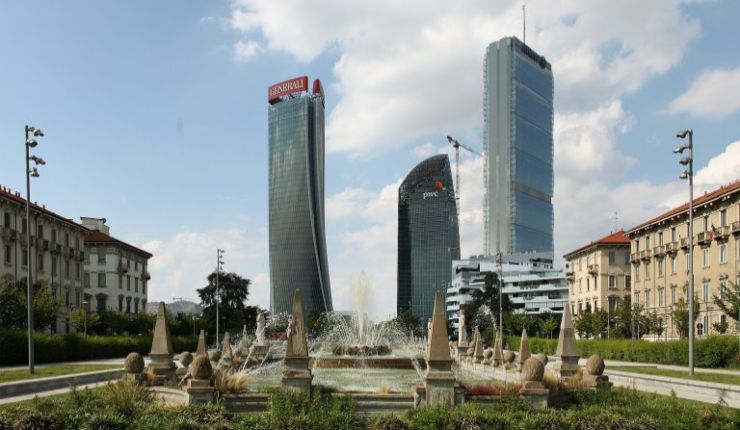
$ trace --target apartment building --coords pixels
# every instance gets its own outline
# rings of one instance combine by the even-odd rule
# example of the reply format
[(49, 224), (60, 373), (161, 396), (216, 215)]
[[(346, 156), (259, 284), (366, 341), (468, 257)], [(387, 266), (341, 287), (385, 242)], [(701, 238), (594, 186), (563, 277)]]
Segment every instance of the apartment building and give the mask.
[[(695, 326), (696, 333), (699, 337), (715, 334), (713, 323), (728, 321), (728, 317), (713, 303), (713, 296), (721, 296), (721, 287), (731, 282), (740, 283), (740, 180), (694, 198), (694, 220), (693, 224), (694, 246), (693, 258), (694, 276), (694, 293), (700, 304)], [(665, 338), (678, 338), (671, 316), (674, 305), (681, 299), (687, 300), (689, 248), (688, 229), (688, 202), (627, 231), (631, 244), (631, 271), (633, 279), (633, 303), (641, 305), (649, 312), (656, 312), (666, 327)], [(730, 324), (730, 330), (737, 329)]]
[(581, 247), (564, 255), (566, 262), (566, 276), (569, 286), (569, 298), (572, 311), (575, 316), (587, 309), (595, 310), (600, 309), (607, 309), (611, 312), (615, 311), (621, 302), (630, 295), (631, 287), (630, 248), (630, 239), (622, 229)]
[[(84, 260), (84, 239), (87, 228), (32, 202), (30, 227), (31, 233), (31, 263), (32, 279), (34, 283), (45, 283), (50, 289), (52, 294), (59, 302), (56, 322), (46, 329), (52, 332), (69, 333), (68, 317), (72, 309), (78, 308), (83, 304), (82, 287), (82, 264)], [(4, 187), (0, 187), (0, 245), (2, 249), (2, 263), (0, 267), (0, 276), (9, 275), (13, 281), (25, 280), (27, 276), (29, 243), (27, 239), (26, 201), (20, 194)]]
[(148, 261), (152, 254), (111, 236), (105, 218), (81, 217), (82, 225), (89, 229), (84, 238), (87, 255), (84, 268), (84, 284), (85, 300), (89, 309), (97, 312), (112, 311), (131, 313), (145, 312), (148, 293), (148, 283), (150, 276), (148, 269)]

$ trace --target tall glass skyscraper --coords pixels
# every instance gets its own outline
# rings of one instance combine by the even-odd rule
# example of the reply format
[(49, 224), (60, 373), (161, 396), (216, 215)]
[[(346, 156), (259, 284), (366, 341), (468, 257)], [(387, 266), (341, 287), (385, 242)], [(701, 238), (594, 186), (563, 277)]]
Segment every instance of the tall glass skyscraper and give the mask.
[(308, 81), (306, 76), (274, 85), (269, 90), (269, 248), (270, 270), (270, 309), (273, 314), (291, 311), (295, 288), (300, 288), (307, 316), (313, 311), (325, 312), (333, 310), (330, 287), (325, 237), (324, 206), (324, 98), (320, 82), (315, 80), (312, 93), (308, 91)]
[(550, 65), (545, 59), (515, 37), (507, 37), (489, 45), (486, 52), (484, 78), (484, 139), (486, 151), (485, 165), (484, 252), (489, 255), (501, 252), (505, 254), (534, 251), (553, 252), (553, 77)]
[(459, 232), (455, 197), (449, 159), (446, 154), (431, 157), (418, 164), (407, 176), (399, 187), (398, 222), (397, 313), (401, 313), (409, 309), (425, 322), (432, 314), (436, 290), (445, 291), (451, 279), (451, 265), (453, 259), (459, 259)]

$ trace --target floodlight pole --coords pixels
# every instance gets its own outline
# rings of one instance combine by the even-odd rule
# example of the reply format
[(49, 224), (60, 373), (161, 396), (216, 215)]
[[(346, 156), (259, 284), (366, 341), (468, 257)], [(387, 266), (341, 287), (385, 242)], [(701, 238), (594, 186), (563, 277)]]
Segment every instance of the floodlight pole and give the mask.
[(30, 161), (29, 134), (31, 130), (27, 124), (25, 127), (25, 138), (24, 142), (25, 150), (26, 180), (27, 189), (26, 202), (26, 224), (27, 252), (27, 325), (28, 347), (28, 369), (30, 374), (34, 374), (34, 347), (33, 334), (34, 330), (33, 323), (33, 299), (31, 261), (31, 239), (30, 194)]
[(689, 138), (688, 155), (689, 161), (688, 168), (689, 190), (689, 223), (688, 227), (689, 243), (689, 284), (688, 291), (689, 321), (689, 359), (688, 368), (689, 375), (694, 375), (694, 321), (696, 316), (694, 314), (694, 272), (693, 249), (694, 242), (693, 233), (693, 142), (693, 130), (689, 130), (688, 134)]

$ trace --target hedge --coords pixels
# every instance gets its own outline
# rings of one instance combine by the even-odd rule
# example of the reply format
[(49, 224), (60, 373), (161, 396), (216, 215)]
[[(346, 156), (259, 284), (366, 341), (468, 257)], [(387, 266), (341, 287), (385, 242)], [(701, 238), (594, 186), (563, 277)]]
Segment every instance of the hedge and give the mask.
[[(642, 340), (633, 341), (629, 339), (586, 339), (577, 341), (578, 351), (582, 358), (595, 354), (599, 354), (605, 359), (671, 365), (688, 365), (688, 340), (662, 341), (653, 342)], [(708, 368), (715, 368), (740, 367), (740, 340), (737, 336), (722, 335), (699, 339), (695, 339), (695, 363), (697, 367)], [(529, 338), (529, 345), (532, 352), (542, 352), (553, 355), (557, 346), (557, 339)], [(511, 349), (518, 350), (520, 338), (510, 336), (505, 339)]]
[[(138, 352), (145, 356), (151, 351), (152, 336), (86, 336), (79, 334), (60, 335), (56, 334), (34, 333), (34, 339), (35, 363), (46, 363), (115, 358), (122, 358), (131, 352)], [(3, 350), (0, 354), (0, 366), (22, 365), (28, 362), (27, 332), (19, 330), (0, 329), (0, 346)], [(194, 351), (197, 344), (197, 336), (177, 336), (172, 338), (175, 352), (188, 351)]]

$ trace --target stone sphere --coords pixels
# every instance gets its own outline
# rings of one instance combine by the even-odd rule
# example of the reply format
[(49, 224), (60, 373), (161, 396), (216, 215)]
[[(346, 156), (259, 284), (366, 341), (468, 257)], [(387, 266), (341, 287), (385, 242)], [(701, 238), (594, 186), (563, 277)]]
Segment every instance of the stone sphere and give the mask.
[(544, 366), (541, 361), (534, 357), (530, 357), (530, 358), (526, 360), (521, 370), (520, 381), (523, 382), (542, 382), (544, 375)]
[(210, 379), (213, 372), (212, 368), (211, 363), (208, 358), (204, 355), (197, 355), (193, 360), (191, 366), (191, 374), (194, 379), (205, 380)]
[(491, 359), (493, 355), (493, 350), (490, 348), (486, 348), (483, 353), (484, 359), (487, 360), (491, 360)]
[(219, 350), (208, 351), (208, 357), (210, 361), (214, 361), (217, 362), (220, 360), (221, 356), (221, 351)]
[(145, 366), (143, 357), (137, 352), (132, 352), (125, 358), (124, 365), (124, 369), (126, 373), (138, 374), (143, 372)]
[(597, 354), (590, 356), (586, 363), (586, 370), (589, 375), (598, 376), (602, 375), (605, 368), (605, 364), (603, 359), (600, 355)]
[(503, 358), (504, 362), (508, 363), (512, 363), (513, 362), (515, 358), (515, 353), (512, 351), (507, 349), (503, 351)]
[(192, 362), (193, 361), (193, 357), (191, 353), (189, 352), (184, 352), (180, 354), (179, 359), (180, 363), (185, 367), (189, 366)]
[(540, 354), (535, 354), (533, 357), (537, 359), (542, 362), (543, 366), (547, 364), (549, 360), (547, 355), (543, 353), (538, 353)]

